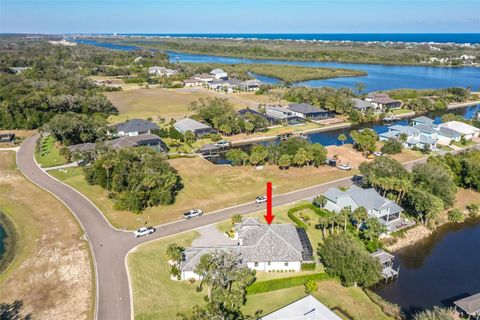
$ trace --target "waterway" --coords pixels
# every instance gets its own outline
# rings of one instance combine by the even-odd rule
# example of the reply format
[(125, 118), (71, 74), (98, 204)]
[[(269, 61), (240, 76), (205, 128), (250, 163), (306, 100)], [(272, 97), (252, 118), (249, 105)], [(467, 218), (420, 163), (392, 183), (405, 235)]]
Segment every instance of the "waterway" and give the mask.
[(409, 313), (420, 309), (431, 308), (435, 306), (451, 306), (452, 302), (469, 295), (480, 293), (480, 256), (479, 252), (480, 242), (480, 219), (476, 218), (461, 224), (451, 224), (443, 225), (429, 237), (412, 246), (395, 253), (395, 267), (400, 266), (400, 271), (398, 279), (378, 287), (374, 290), (385, 299), (399, 305)]
[[(404, 88), (422, 89), (431, 88), (463, 87), (480, 88), (480, 68), (470, 67), (461, 67), (457, 68), (445, 67), (408, 66), (370, 64), (360, 64), (329, 62), (303, 61), (267, 60), (259, 59), (248, 59), (174, 52), (167, 51), (172, 62), (236, 64), (242, 63), (253, 64), (283, 64), (313, 67), (321, 67), (344, 68), (365, 71), (369, 74), (361, 77), (351, 77), (320, 80), (314, 80), (296, 83), (295, 85), (300, 86), (323, 87), (321, 86), (354, 88), (360, 82), (364, 83), (366, 92)], [(81, 43), (119, 50), (137, 51), (140, 47), (114, 44), (92, 40), (79, 39), (74, 41)], [(259, 80), (269, 83), (277, 83), (278, 79), (266, 77), (259, 77)]]

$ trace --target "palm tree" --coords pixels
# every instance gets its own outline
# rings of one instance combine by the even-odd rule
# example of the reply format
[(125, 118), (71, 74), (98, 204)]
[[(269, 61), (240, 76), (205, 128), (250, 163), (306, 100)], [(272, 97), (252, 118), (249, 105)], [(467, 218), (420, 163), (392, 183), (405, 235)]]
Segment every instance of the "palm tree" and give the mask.
[(339, 141), (342, 142), (342, 146), (344, 144), (347, 139), (346, 135), (342, 133), (342, 134), (339, 135), (338, 138)]
[(232, 225), (234, 225), (241, 222), (242, 218), (240, 214), (236, 214), (231, 217), (231, 221)]
[(355, 220), (356, 224), (356, 228), (357, 232), (357, 234), (359, 230), (364, 221), (367, 220), (368, 217), (368, 213), (366, 209), (367, 208), (361, 207), (356, 208), (352, 213), (352, 219)]

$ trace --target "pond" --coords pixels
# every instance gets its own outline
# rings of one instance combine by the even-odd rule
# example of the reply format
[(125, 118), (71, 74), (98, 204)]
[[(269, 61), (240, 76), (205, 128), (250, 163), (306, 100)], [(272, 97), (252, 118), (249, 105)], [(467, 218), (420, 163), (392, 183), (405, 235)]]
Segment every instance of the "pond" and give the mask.
[(395, 253), (396, 266), (400, 266), (399, 278), (377, 287), (375, 291), (385, 299), (399, 305), (409, 313), (435, 306), (451, 306), (452, 302), (469, 295), (480, 293), (480, 217), (461, 224), (452, 224), (443, 225), (429, 237), (412, 246)]

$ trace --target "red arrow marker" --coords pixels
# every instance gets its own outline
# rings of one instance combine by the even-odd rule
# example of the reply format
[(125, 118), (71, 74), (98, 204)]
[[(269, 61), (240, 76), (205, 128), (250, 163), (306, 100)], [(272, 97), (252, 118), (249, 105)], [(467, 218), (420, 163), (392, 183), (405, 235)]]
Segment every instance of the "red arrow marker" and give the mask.
[(271, 182), (267, 182), (267, 213), (268, 214), (264, 215), (266, 222), (270, 225), (275, 217), (272, 212), (272, 184)]

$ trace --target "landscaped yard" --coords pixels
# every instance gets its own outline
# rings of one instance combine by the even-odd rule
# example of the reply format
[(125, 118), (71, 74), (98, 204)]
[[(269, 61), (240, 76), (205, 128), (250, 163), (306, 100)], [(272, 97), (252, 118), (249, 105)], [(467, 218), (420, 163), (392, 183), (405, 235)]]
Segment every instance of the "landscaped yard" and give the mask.
[(90, 261), (88, 243), (80, 238), (83, 233), (77, 222), (70, 212), (54, 197), (30, 182), (16, 169), (14, 152), (5, 152), (0, 152), (0, 209), (13, 224), (16, 245), (12, 262), (0, 276), (0, 301), (10, 303), (16, 300), (22, 300), (24, 304), (24, 311), (32, 313), (34, 319), (92, 319), (94, 310), (94, 291), (93, 266)]
[(60, 149), (57, 147), (55, 139), (51, 136), (47, 136), (42, 138), (40, 143), (40, 147), (35, 153), (35, 157), (37, 162), (43, 167), (49, 167), (61, 165), (67, 163), (66, 159), (60, 153)]
[(291, 168), (287, 170), (281, 170), (274, 166), (267, 165), (261, 170), (257, 170), (252, 166), (240, 167), (216, 166), (201, 158), (182, 158), (169, 160), (172, 166), (176, 168), (182, 179), (184, 187), (179, 193), (174, 205), (169, 206), (149, 208), (140, 216), (127, 212), (114, 210), (112, 201), (107, 197), (107, 192), (98, 186), (89, 186), (85, 180), (81, 168), (70, 168), (66, 170), (49, 172), (55, 177), (67, 183), (81, 192), (89, 198), (101, 209), (112, 224), (120, 228), (135, 229), (142, 225), (146, 219), (150, 218), (149, 224), (156, 225), (180, 219), (182, 212), (196, 207), (202, 208), (206, 213), (219, 209), (251, 201), (257, 196), (265, 193), (265, 183), (270, 180), (274, 186), (274, 193), (282, 193), (326, 182), (355, 174), (355, 171), (341, 171), (335, 168), (325, 166), (319, 167)]

